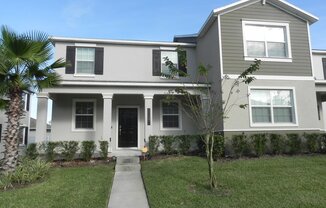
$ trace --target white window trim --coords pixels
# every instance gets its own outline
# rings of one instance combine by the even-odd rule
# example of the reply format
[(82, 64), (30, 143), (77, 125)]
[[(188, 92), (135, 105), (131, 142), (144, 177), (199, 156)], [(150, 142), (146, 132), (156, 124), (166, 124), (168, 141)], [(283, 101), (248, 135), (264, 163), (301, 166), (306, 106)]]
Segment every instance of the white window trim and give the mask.
[[(96, 99), (73, 99), (72, 110), (72, 131), (75, 132), (91, 132), (96, 131)], [(75, 128), (76, 118), (76, 102), (93, 102), (94, 107), (93, 112), (93, 129), (81, 128)]]
[[(249, 103), (249, 111), (250, 127), (297, 127), (298, 125), (298, 114), (297, 109), (296, 96), (295, 87), (276, 87), (272, 86), (266, 87), (268, 86), (248, 86), (248, 90), (249, 96), (248, 95)], [(271, 123), (255, 123), (253, 122), (252, 113), (252, 109), (253, 105), (251, 103), (251, 98), (250, 93), (251, 95), (251, 90), (291, 90), (293, 95), (293, 106), (294, 110), (293, 111), (295, 115), (294, 116), (294, 123), (274, 123), (273, 112), (271, 112)], [(272, 108), (273, 107), (269, 106), (267, 107), (271, 107)]]
[(178, 131), (182, 130), (182, 112), (181, 108), (182, 108), (180, 100), (170, 101), (172, 102), (176, 102), (178, 105), (178, 113), (179, 123), (179, 127), (177, 128), (164, 128), (163, 125), (163, 103), (167, 101), (164, 100), (161, 100), (160, 103), (160, 130), (163, 131)]
[[(75, 50), (75, 65), (74, 76), (77, 77), (95, 77), (95, 65), (96, 59), (95, 61), (96, 52), (95, 47), (89, 47), (85, 46), (83, 47), (76, 47)], [(80, 48), (93, 48), (94, 50), (94, 61), (93, 59), (94, 65), (94, 73), (88, 73), (90, 74), (84, 73), (78, 73), (77, 70), (77, 49)], [(85, 60), (82, 60), (82, 61), (86, 61)], [(88, 61), (90, 60), (86, 60), (87, 61)]]
[[(242, 20), (243, 43), (244, 53), (244, 60), (247, 61), (253, 61), (256, 59), (258, 59), (262, 61), (271, 62), (292, 62), (292, 51), (290, 35), (289, 23), (287, 22), (280, 22), (262, 21), (246, 20)], [(245, 26), (247, 25), (252, 25), (271, 26), (276, 26), (285, 27), (286, 31), (286, 38), (287, 42), (286, 42), (288, 57), (283, 58), (273, 57), (254, 57), (248, 56), (247, 51), (247, 44), (245, 32)], [(265, 50), (267, 50), (266, 46), (265, 45)]]
[(20, 126), (20, 128), (23, 128), (23, 132), (22, 135), (23, 133), (22, 140), (23, 142), (18, 144), (19, 147), (23, 147), (27, 145), (25, 142), (26, 136), (26, 128), (28, 128), (28, 127), (24, 125), (25, 126)]

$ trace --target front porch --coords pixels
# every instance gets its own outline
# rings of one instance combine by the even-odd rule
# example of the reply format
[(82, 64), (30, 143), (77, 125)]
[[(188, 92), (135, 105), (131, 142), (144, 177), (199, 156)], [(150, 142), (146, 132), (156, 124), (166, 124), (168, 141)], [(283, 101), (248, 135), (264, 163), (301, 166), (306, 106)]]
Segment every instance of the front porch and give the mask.
[[(51, 120), (52, 129), (50, 141), (64, 141), (71, 140), (78, 141), (91, 140), (95, 141), (98, 147), (98, 141), (105, 140), (109, 142), (109, 151), (111, 156), (137, 156), (141, 154), (140, 150), (147, 144), (149, 136), (156, 135), (197, 134), (196, 126), (191, 119), (183, 111), (182, 105), (183, 101), (182, 96), (177, 96), (177, 105), (170, 112), (164, 112), (164, 125), (163, 118), (162, 103), (168, 93), (168, 89), (138, 89), (134, 88), (130, 89), (111, 89), (111, 91), (102, 89), (91, 88), (62, 90), (62, 88), (55, 89), (50, 89), (46, 92), (38, 94), (38, 101), (36, 138), (36, 142), (44, 142), (46, 138), (46, 131), (47, 111), (52, 110), (52, 122)], [(50, 98), (53, 102), (52, 109), (47, 108), (47, 103)]]

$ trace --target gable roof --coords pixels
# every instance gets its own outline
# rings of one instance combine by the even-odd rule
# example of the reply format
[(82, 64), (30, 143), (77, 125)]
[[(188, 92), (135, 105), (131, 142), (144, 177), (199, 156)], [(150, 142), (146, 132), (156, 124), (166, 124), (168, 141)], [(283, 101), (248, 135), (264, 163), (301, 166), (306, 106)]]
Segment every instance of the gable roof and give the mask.
[[(310, 24), (316, 23), (319, 19), (319, 18), (306, 11), (303, 10), (292, 4), (287, 2), (284, 0), (241, 0), (236, 2), (213, 10), (197, 34), (197, 38), (199, 36), (208, 29), (213, 22), (214, 22), (218, 15), (222, 15), (230, 12), (250, 5), (256, 3), (260, 2), (263, 4), (268, 3), (281, 9), (306, 21)], [(182, 37), (183, 36), (179, 35), (178, 38)]]

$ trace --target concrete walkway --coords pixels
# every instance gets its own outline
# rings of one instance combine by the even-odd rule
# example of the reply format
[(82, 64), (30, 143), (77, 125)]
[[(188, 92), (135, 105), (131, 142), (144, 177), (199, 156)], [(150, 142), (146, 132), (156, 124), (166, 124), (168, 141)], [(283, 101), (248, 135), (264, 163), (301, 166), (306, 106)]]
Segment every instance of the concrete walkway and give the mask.
[(118, 157), (115, 169), (115, 174), (108, 207), (111, 208), (149, 208), (146, 194), (143, 182), (140, 171), (139, 157)]

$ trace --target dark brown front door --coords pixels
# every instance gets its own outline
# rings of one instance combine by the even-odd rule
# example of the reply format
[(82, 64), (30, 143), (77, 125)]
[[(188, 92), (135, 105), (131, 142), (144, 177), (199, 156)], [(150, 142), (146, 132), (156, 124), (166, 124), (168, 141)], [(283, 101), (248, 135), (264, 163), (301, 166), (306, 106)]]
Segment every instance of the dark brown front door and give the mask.
[(119, 108), (118, 117), (118, 147), (120, 148), (124, 148), (137, 147), (138, 145), (138, 109), (136, 108)]

